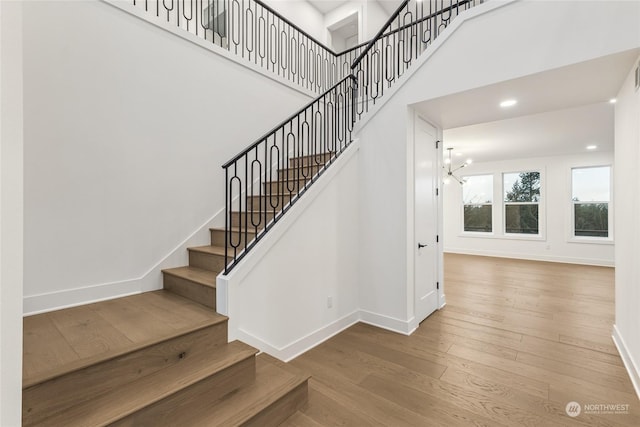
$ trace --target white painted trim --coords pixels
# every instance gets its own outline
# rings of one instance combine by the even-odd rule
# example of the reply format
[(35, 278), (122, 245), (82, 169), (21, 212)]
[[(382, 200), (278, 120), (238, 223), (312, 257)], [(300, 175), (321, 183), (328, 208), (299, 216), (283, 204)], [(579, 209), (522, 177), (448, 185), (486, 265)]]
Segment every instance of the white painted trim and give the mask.
[(445, 249), (445, 253), (451, 253), (494, 257), (538, 261), (552, 262), (572, 264), (587, 265), (609, 267), (614, 267), (614, 260), (606, 261), (598, 259), (582, 258), (555, 256), (549, 256), (538, 254), (519, 254), (511, 252), (507, 252), (486, 250), (477, 250), (462, 248), (453, 248), (447, 247)]
[(612, 336), (614, 343), (620, 355), (638, 397), (640, 400), (640, 369), (638, 365), (631, 356), (625, 341), (616, 325), (613, 326)]
[(364, 310), (360, 310), (360, 318), (361, 322), (387, 330), (405, 335), (411, 335), (418, 325), (413, 325), (415, 318), (412, 318), (408, 320), (403, 320), (388, 316), (371, 312)]
[(504, 0), (500, 1), (489, 1), (462, 12), (457, 16), (451, 22), (429, 47), (402, 76), (398, 79), (381, 100), (379, 103), (371, 107), (371, 108), (354, 127), (354, 134), (358, 134), (366, 125), (403, 86), (438, 50), (466, 21), (491, 12), (495, 10), (522, 0)]
[(112, 282), (93, 285), (41, 294), (23, 296), (24, 316), (32, 315), (45, 312), (122, 297), (162, 288), (162, 280), (161, 269), (188, 264), (188, 247), (204, 245), (210, 240), (209, 228), (217, 226), (220, 222), (220, 217), (224, 222), (224, 207), (209, 218), (195, 231), (180, 243), (176, 247), (139, 277)]
[(242, 66), (301, 93), (315, 99), (319, 94), (300, 86), (266, 70), (261, 67), (246, 60), (217, 45), (203, 39), (187, 31), (165, 21), (155, 16), (151, 13), (147, 13), (129, 2), (124, 2), (121, 0), (100, 0), (104, 3), (119, 9), (127, 13), (175, 35), (187, 41), (221, 56)]
[(136, 279), (126, 281), (110, 283), (72, 289), (67, 289), (60, 291), (43, 294), (28, 296), (23, 297), (24, 312), (23, 316), (27, 316), (68, 308), (79, 306), (132, 295), (140, 294), (142, 292), (138, 288)]
[(359, 322), (359, 313), (357, 310), (351, 313), (284, 346), (277, 347), (270, 344), (240, 328), (236, 329), (234, 337), (273, 356), (283, 361), (287, 362), (295, 358), (355, 324)]

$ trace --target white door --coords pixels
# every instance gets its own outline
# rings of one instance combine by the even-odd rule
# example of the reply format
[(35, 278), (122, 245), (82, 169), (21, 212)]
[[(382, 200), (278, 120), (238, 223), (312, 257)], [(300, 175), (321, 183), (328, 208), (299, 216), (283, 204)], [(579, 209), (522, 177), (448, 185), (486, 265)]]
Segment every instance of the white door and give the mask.
[(414, 219), (414, 260), (415, 316), (419, 323), (436, 310), (438, 302), (438, 292), (437, 288), (438, 274), (438, 256), (439, 252), (437, 239), (438, 227), (438, 201), (436, 193), (440, 174), (438, 158), (437, 137), (436, 129), (416, 116), (415, 126), (414, 153), (414, 174), (415, 179), (414, 190), (414, 204), (415, 208)]

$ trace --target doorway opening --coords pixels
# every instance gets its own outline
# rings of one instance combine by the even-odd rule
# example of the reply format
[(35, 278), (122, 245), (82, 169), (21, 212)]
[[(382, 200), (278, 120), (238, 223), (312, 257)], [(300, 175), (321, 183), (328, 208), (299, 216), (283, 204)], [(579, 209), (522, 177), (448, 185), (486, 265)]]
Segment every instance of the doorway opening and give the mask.
[(327, 28), (328, 31), (329, 43), (335, 52), (341, 52), (350, 48), (357, 46), (359, 42), (358, 17), (358, 12), (356, 11), (335, 23), (331, 25)]

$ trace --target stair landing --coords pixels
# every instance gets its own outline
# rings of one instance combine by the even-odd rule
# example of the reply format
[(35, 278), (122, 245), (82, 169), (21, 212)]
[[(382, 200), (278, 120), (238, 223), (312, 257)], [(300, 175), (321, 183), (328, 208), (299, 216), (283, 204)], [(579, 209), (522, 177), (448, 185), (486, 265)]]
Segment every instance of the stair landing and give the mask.
[(27, 387), (106, 360), (209, 326), (224, 322), (228, 319), (199, 304), (167, 291), (156, 291), (32, 316), (24, 317), (23, 368), (23, 389)]

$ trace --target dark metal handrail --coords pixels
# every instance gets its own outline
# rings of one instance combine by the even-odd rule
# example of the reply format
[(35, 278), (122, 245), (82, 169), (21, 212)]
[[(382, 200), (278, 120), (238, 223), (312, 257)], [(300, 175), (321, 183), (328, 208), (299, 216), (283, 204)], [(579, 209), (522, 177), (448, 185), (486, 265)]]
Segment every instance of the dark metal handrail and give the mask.
[(290, 208), (328, 166), (348, 147), (352, 140), (351, 135), (355, 121), (355, 78), (350, 74), (306, 106), (282, 122), (224, 165), (225, 177), (225, 274), (229, 272)]
[(365, 49), (359, 55), (351, 66), (352, 71), (356, 67), (369, 52), (375, 43), (380, 39), (387, 28), (391, 26), (394, 20), (395, 20), (408, 4), (410, 0), (404, 0), (403, 2), (388, 19), (383, 26), (378, 32), (368, 43)]
[(253, 0), (264, 8), (269, 11), (283, 21), (287, 23), (287, 24), (301, 33), (306, 37), (322, 47), (326, 50), (333, 54), (335, 56), (339, 56), (335, 51), (316, 39), (298, 26), (294, 23), (272, 8), (260, 0)]
[(233, 163), (238, 160), (258, 145), (268, 137), (281, 128), (287, 123), (289, 122), (303, 111), (316, 103), (317, 103), (318, 99), (323, 97), (332, 91), (337, 87), (347, 80), (351, 79), (353, 80), (355, 79), (353, 75), (348, 75), (329, 89), (312, 101), (293, 114), (269, 131), (265, 133), (262, 137), (258, 138), (253, 144), (251, 144), (241, 152), (233, 158), (222, 165), (222, 168), (225, 169), (229, 167)]
[[(430, 1), (427, 6), (416, 0), (404, 0), (373, 39), (338, 54), (326, 48), (333, 56), (334, 76), (338, 75), (339, 66), (346, 76), (296, 113), (290, 116), (224, 164), (225, 176), (225, 275), (235, 266), (272, 227), (351, 142), (351, 135), (355, 124), (384, 93), (424, 51), (460, 11), (483, 2), (483, 0), (440, 0), (441, 10)], [(260, 0), (243, 0), (243, 4), (251, 1), (261, 5)], [(266, 8), (277, 16), (281, 16), (267, 6)]]
[(406, 0), (387, 21), (384, 30), (378, 32), (378, 36), (367, 44), (366, 48), (362, 50), (352, 65), (351, 71), (357, 79), (359, 94), (359, 103), (357, 107), (357, 119), (361, 118), (365, 113), (383, 97), (385, 92), (397, 81), (412, 64), (440, 34), (459, 13), (477, 4), (483, 3), (483, 0), (440, 0), (436, 2), (413, 0)]

